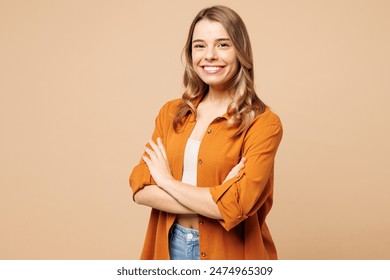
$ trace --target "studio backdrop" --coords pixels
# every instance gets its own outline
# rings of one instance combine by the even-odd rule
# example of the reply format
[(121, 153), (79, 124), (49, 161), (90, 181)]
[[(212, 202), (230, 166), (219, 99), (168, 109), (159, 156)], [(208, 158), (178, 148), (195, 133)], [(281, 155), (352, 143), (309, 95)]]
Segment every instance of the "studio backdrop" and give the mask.
[(0, 0), (0, 259), (138, 259), (144, 239), (150, 209), (135, 204), (131, 198), (128, 178), (153, 130), (154, 120), (161, 106), (167, 101), (181, 96), (183, 68), (181, 55), (190, 23), (200, 9), (217, 4), (223, 4), (236, 10), (246, 23), (251, 39), (254, 53), (256, 90), (263, 101), (280, 116), (284, 126), (284, 136), (276, 158), (274, 206), (267, 220), (281, 259), (390, 259), (390, 174), (389, 170), (390, 72), (390, 2), (386, 0), (354, 0), (206, 1), (168, 1), (18, 0)]

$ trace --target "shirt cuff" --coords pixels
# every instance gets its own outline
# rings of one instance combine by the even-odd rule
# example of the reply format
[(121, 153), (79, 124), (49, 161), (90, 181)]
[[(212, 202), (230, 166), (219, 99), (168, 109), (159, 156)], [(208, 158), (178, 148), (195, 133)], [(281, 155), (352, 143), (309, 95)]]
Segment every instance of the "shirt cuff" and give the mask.
[(213, 199), (217, 205), (224, 220), (219, 220), (220, 224), (228, 231), (234, 227), (243, 220), (247, 218), (244, 214), (239, 199), (238, 188), (237, 184), (242, 178), (245, 172), (240, 172), (237, 176), (232, 178), (220, 185), (210, 188), (210, 192)]
[(133, 199), (134, 201), (134, 196), (138, 191), (142, 189), (147, 185), (156, 185), (156, 183), (152, 177), (146, 164), (138, 164), (133, 170), (130, 176), (129, 181), (130, 186), (133, 190)]

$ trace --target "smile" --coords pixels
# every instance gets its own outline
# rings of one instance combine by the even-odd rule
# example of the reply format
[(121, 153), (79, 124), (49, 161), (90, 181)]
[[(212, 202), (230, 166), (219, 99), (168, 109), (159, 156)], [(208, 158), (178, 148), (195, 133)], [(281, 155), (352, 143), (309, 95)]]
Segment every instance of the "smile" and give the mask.
[(214, 74), (219, 72), (225, 67), (221, 66), (204, 66), (202, 67), (204, 71), (208, 74)]

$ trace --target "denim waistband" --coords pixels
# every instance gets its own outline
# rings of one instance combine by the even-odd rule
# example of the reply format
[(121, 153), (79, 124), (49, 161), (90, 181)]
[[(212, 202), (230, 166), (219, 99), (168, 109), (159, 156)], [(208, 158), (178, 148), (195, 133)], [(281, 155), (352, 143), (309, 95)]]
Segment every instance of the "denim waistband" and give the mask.
[(200, 256), (199, 231), (195, 229), (186, 228), (176, 223), (170, 229), (169, 247), (170, 259), (173, 260), (199, 260)]
[(171, 231), (172, 234), (177, 234), (182, 236), (185, 237), (191, 236), (190, 240), (191, 239), (194, 239), (199, 237), (199, 231), (196, 229), (186, 228), (176, 223), (172, 226)]

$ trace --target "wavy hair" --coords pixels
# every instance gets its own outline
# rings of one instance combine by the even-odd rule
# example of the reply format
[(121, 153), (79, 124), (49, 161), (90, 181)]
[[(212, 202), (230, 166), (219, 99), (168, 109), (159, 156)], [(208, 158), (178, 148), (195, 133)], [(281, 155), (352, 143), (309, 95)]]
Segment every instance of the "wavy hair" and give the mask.
[(196, 116), (196, 111), (195, 104), (205, 96), (208, 92), (209, 86), (203, 82), (194, 69), (192, 57), (192, 38), (195, 26), (200, 20), (206, 20), (219, 22), (226, 30), (231, 40), (236, 52), (239, 66), (237, 73), (234, 78), (231, 88), (234, 92), (233, 101), (228, 105), (227, 112), (229, 117), (228, 124), (237, 127), (237, 130), (233, 136), (234, 137), (238, 136), (247, 128), (254, 117), (264, 112), (266, 106), (257, 95), (254, 88), (253, 56), (249, 36), (244, 23), (238, 14), (228, 7), (218, 5), (201, 10), (194, 19), (190, 27), (186, 43), (183, 49), (182, 55), (185, 60), (185, 70), (183, 80), (185, 89), (182, 98), (183, 102), (179, 107), (172, 123), (176, 132), (182, 124), (185, 117), (190, 109)]

